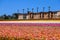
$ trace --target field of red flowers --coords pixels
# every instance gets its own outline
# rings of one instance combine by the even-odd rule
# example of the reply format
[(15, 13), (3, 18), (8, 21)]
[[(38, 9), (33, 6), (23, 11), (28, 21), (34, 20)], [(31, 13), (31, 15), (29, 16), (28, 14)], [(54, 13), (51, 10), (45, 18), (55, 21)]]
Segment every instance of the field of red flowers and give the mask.
[(60, 40), (60, 23), (0, 23), (0, 40)]

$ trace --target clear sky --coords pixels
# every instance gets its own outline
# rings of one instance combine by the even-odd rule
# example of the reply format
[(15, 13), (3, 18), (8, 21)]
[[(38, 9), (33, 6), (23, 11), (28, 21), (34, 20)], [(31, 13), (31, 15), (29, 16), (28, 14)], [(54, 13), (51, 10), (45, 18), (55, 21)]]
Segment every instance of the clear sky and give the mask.
[(19, 9), (19, 12), (23, 13), (22, 12), (23, 7), (25, 10), (25, 12), (27, 12), (27, 8), (29, 8), (30, 12), (32, 8), (34, 8), (34, 12), (36, 12), (36, 8), (39, 7), (39, 12), (42, 11), (42, 8), (45, 7), (45, 11), (48, 11), (48, 6), (51, 6), (51, 10), (54, 11), (60, 10), (60, 0), (0, 0), (0, 15), (1, 15), (5, 14), (10, 15), (18, 11), (16, 10)]

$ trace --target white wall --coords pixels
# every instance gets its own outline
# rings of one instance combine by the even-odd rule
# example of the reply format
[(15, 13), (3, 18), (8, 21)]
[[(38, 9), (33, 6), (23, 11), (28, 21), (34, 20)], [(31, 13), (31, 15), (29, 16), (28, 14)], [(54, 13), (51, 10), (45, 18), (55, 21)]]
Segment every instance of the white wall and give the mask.
[(19, 19), (23, 19), (23, 15), (19, 15), (18, 18)]
[(28, 15), (27, 14), (26, 19), (30, 19), (30, 16)]
[(40, 15), (39, 14), (35, 14), (37, 15), (34, 15), (34, 19), (40, 19)]
[(58, 17), (56, 18), (60, 18), (60, 12), (57, 12), (56, 16)]

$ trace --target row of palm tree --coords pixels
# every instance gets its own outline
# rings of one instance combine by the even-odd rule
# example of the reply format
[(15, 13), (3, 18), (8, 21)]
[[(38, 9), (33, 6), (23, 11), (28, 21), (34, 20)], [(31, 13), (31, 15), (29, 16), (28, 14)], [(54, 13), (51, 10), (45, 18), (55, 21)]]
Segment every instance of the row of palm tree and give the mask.
[[(11, 15), (8, 15), (8, 16), (5, 14), (1, 16), (0, 15), (0, 20), (3, 19), (17, 19), (18, 18), (18, 14), (16, 14), (19, 13), (19, 10), (17, 10), (17, 12), (18, 13), (14, 13), (11, 17)], [(39, 10), (39, 7), (37, 7), (37, 14)], [(27, 8), (27, 12), (29, 12), (29, 8)], [(43, 13), (45, 9), (45, 8), (44, 6), (43, 9)], [(34, 10), (34, 8), (32, 8), (32, 13)], [(48, 10), (50, 11), (50, 6), (48, 7), (49, 9)], [(25, 9), (21, 9), (23, 10), (23, 14)]]
[[(49, 12), (51, 7), (49, 5), (48, 10)], [(37, 13), (39, 11), (39, 7), (37, 7)], [(43, 7), (43, 13), (45, 11), (45, 7)], [(34, 9), (35, 8), (32, 8), (32, 13)], [(27, 11), (29, 11), (29, 8), (27, 8)], [(25, 9), (21, 9), (23, 10), (23, 14)], [(18, 11), (17, 10), (17, 12), (18, 12)]]

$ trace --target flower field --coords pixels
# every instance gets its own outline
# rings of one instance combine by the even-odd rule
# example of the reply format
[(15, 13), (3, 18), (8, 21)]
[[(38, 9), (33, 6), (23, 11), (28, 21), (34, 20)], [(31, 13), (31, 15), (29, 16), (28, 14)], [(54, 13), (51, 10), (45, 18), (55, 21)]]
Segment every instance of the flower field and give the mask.
[(60, 40), (60, 23), (0, 23), (0, 40)]

